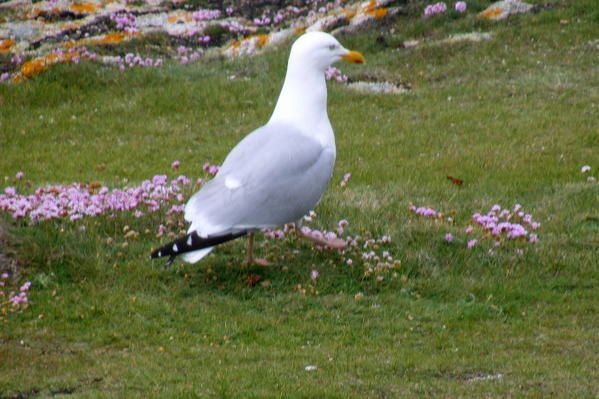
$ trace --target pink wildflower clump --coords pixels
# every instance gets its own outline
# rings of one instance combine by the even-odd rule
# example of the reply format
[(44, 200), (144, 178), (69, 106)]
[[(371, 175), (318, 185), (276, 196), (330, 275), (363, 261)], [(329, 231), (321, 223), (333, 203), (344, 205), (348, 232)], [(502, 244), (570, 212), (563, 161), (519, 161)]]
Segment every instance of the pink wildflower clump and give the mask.
[(31, 286), (31, 282), (27, 281), (21, 285), (17, 291), (15, 290), (15, 286), (10, 284), (9, 274), (5, 272), (0, 275), (0, 321), (2, 321), (5, 315), (19, 311), (25, 310), (29, 304), (29, 291)]
[(134, 33), (138, 31), (136, 24), (136, 16), (128, 11), (119, 11), (110, 15), (110, 20), (116, 24), (117, 29), (130, 33)]
[(219, 170), (219, 166), (217, 165), (213, 165), (207, 162), (203, 164), (203, 170), (207, 173), (213, 176), (214, 176), (217, 174)]
[(441, 216), (441, 214), (437, 211), (431, 208), (427, 207), (416, 207), (412, 205), (409, 209), (414, 213), (417, 215), (430, 218), (437, 218)]
[(232, 33), (239, 34), (243, 34), (247, 33), (251, 30), (250, 29), (239, 22), (235, 20), (226, 20), (219, 23), (221, 27)]
[(285, 19), (285, 15), (282, 11), (278, 11), (276, 15), (274, 16), (273, 20), (274, 24), (278, 24), (282, 23)]
[(171, 168), (175, 170), (179, 168), (180, 166), (180, 161), (176, 160), (171, 163)]
[(427, 17), (443, 13), (447, 10), (447, 5), (443, 2), (437, 2), (437, 3), (425, 6), (424, 15)]
[(150, 57), (143, 58), (138, 54), (131, 53), (126, 53), (125, 57), (117, 56), (115, 62), (123, 72), (127, 68), (131, 68), (140, 67), (144, 68), (155, 67), (160, 67), (163, 63), (163, 59), (159, 58), (154, 59)]
[(454, 6), (456, 11), (460, 13), (466, 12), (467, 6), (466, 2), (462, 1), (457, 1)]
[(198, 42), (199, 43), (203, 45), (208, 45), (211, 41), (211, 36), (207, 35), (201, 35), (203, 36), (199, 36), (197, 40)]
[(203, 21), (215, 19), (219, 18), (221, 14), (220, 10), (216, 9), (210, 10), (212, 9), (201, 9), (192, 13), (192, 16), (193, 20), (199, 22), (199, 21)]
[(145, 180), (138, 186), (122, 189), (113, 189), (95, 184), (74, 183), (69, 185), (52, 185), (36, 189), (34, 193), (29, 195), (18, 194), (14, 187), (7, 187), (0, 196), (0, 210), (8, 213), (15, 219), (27, 219), (31, 222), (39, 222), (54, 219), (66, 219), (74, 221), (87, 217), (94, 217), (104, 215), (113, 215), (119, 212), (134, 212), (138, 211), (137, 216), (141, 216), (139, 212), (156, 212), (165, 205), (175, 201), (182, 201), (184, 197), (182, 191), (184, 187), (190, 184), (191, 180), (184, 176), (169, 181), (166, 175), (156, 175), (150, 180)]
[(195, 49), (195, 50), (190, 47), (180, 46), (176, 49), (179, 56), (179, 60), (181, 64), (187, 64), (191, 62), (194, 62), (200, 59), (204, 54), (204, 50), (200, 48)]
[[(504, 241), (509, 241), (524, 244), (522, 243), (534, 244), (538, 242), (539, 238), (535, 231), (540, 228), (541, 223), (534, 220), (531, 214), (524, 212), (522, 205), (516, 203), (511, 209), (504, 208), (498, 204), (494, 204), (487, 213), (474, 213), (471, 217), (471, 223), (467, 224), (463, 231), (467, 238), (466, 245), (469, 250), (478, 245), (484, 240), (492, 240), (495, 247), (499, 247)], [(410, 211), (420, 216), (437, 219), (441, 222), (446, 222), (452, 226), (456, 225), (453, 217), (443, 218), (443, 214), (431, 208), (423, 207), (418, 207), (411, 205)], [(445, 233), (444, 240), (449, 243), (453, 243), (458, 238), (451, 233)]]
[[(512, 240), (519, 239), (530, 240), (530, 234), (529, 230), (537, 230), (541, 224), (533, 220), (532, 215), (524, 213), (520, 204), (516, 204), (512, 209), (503, 209), (499, 204), (495, 205), (485, 214), (476, 213), (472, 215), (472, 220), (481, 227), (484, 231), (492, 236), (496, 240), (508, 239)], [(536, 235), (532, 242), (536, 242), (538, 239)]]
[(15, 54), (11, 59), (11, 63), (17, 65), (21, 64), (23, 61), (23, 57), (19, 54)]
[(271, 18), (265, 15), (263, 15), (259, 18), (254, 18), (254, 24), (258, 26), (267, 26), (271, 24)]
[(333, 79), (340, 83), (345, 83), (348, 81), (348, 77), (341, 72), (338, 68), (334, 67), (328, 67), (325, 72), (325, 76), (326, 80), (331, 80)]

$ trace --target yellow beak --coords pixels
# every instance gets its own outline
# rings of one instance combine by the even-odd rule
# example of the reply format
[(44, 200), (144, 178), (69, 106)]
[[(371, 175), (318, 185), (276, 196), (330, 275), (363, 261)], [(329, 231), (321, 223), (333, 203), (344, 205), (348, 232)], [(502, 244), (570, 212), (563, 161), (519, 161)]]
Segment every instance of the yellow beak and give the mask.
[(342, 57), (343, 60), (359, 64), (361, 64), (365, 62), (364, 56), (359, 52), (355, 51), (349, 51), (348, 53), (343, 56)]

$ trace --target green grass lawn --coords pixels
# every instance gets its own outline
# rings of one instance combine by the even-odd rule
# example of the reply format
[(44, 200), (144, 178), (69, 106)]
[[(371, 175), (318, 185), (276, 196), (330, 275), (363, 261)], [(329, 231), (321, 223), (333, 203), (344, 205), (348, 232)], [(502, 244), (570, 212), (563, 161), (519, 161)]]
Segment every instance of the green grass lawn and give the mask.
[[(2, 215), (14, 236), (23, 280), (32, 280), (30, 308), (0, 323), (0, 397), (67, 396), (88, 397), (597, 397), (599, 390), (599, 184), (586, 181), (599, 172), (599, 121), (598, 12), (593, 0), (554, 2), (550, 7), (498, 23), (480, 22), (474, 14), (420, 19), (421, 5), (384, 24), (339, 39), (346, 47), (364, 52), (367, 64), (338, 66), (352, 78), (368, 75), (411, 84), (412, 91), (403, 95), (360, 94), (331, 81), (329, 85), (329, 115), (336, 133), (338, 154), (333, 180), (317, 210), (315, 226), (332, 230), (343, 217), (349, 221), (348, 233), (377, 238), (388, 233), (393, 241), (378, 248), (401, 260), (400, 268), (366, 277), (362, 260), (349, 267), (340, 253), (315, 251), (309, 244), (292, 240), (260, 241), (258, 251), (274, 263), (270, 268), (242, 268), (244, 240), (223, 245), (197, 265), (178, 263), (168, 271), (148, 260), (149, 251), (167, 239), (155, 237), (165, 212), (134, 218), (131, 214), (29, 225)], [(203, 162), (219, 163), (244, 135), (264, 123), (272, 112), (285, 72), (289, 43), (262, 55), (233, 61), (213, 60), (186, 66), (168, 63), (161, 69), (120, 71), (95, 64), (62, 65), (26, 83), (0, 86), (0, 177), (7, 176), (2, 187), (10, 186), (16, 172), (23, 170), (30, 185), (19, 183), (22, 193), (49, 183), (98, 182), (120, 188), (166, 172), (173, 177), (170, 162), (181, 160), (180, 174), (199, 178)], [(465, 229), (473, 212), (487, 212), (495, 202), (510, 208), (518, 202), (540, 222), (538, 244), (509, 243), (495, 249), (487, 239), (467, 250)], [(433, 45), (450, 34), (474, 31), (493, 33), (490, 41)], [(454, 224), (422, 218), (409, 212), (409, 204), (432, 207), (454, 217)], [(398, 45), (409, 38), (430, 43), (410, 49)], [(124, 239), (125, 225), (141, 233), (137, 240)], [(353, 173), (345, 189), (337, 185), (345, 172)], [(448, 175), (464, 180), (462, 187), (450, 183)], [(247, 280), (257, 274), (262, 281), (253, 287)], [(448, 231), (457, 237), (451, 244), (443, 239)], [(311, 269), (320, 271), (316, 283), (310, 280)], [(584, 164), (593, 167), (587, 175), (579, 171)], [(470, 9), (482, 9), (486, 2), (478, 1)]]

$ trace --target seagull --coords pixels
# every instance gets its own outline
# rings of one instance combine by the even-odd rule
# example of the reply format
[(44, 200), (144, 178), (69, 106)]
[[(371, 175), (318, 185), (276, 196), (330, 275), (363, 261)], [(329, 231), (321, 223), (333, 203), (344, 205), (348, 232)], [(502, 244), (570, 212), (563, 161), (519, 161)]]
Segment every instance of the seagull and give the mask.
[[(327, 92), (325, 72), (333, 63), (343, 60), (360, 64), (365, 62), (361, 53), (344, 48), (332, 35), (324, 32), (308, 32), (299, 37), (293, 44), (290, 52), (285, 80), (273, 113), (267, 123), (250, 133), (237, 144), (227, 156), (217, 174), (189, 199), (185, 207), (184, 217), (190, 224), (187, 234), (153, 251), (150, 258), (169, 257), (168, 267), (179, 254), (187, 263), (196, 263), (220, 244), (248, 234), (247, 265), (256, 264), (266, 266), (269, 262), (253, 257), (254, 232), (300, 221), (320, 200), (332, 176), (336, 155), (335, 136), (327, 114)], [(322, 246), (334, 248), (344, 248), (345, 242), (339, 239), (327, 239), (304, 234), (296, 228), (299, 237), (311, 240)]]

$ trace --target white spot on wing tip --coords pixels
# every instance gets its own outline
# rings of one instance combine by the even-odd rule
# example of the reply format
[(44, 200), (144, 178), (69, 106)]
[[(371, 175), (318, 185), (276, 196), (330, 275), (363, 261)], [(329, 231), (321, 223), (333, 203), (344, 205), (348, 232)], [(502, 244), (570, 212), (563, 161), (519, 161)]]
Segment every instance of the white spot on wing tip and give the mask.
[(192, 245), (192, 236), (190, 235), (187, 241), (187, 245), (190, 246)]
[(176, 244), (174, 244), (172, 249), (173, 249), (174, 252), (178, 252), (178, 248)]

